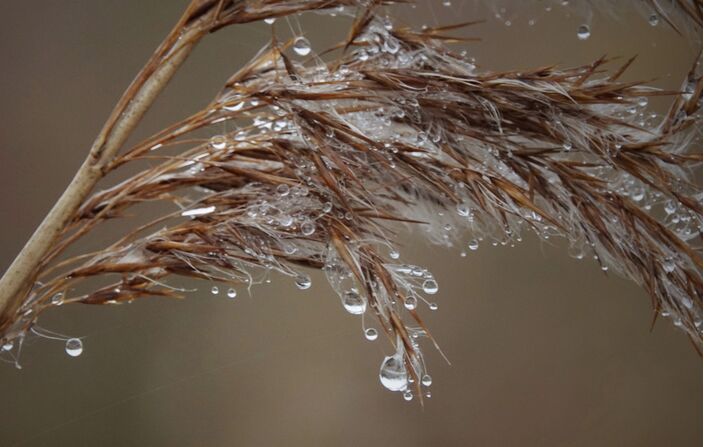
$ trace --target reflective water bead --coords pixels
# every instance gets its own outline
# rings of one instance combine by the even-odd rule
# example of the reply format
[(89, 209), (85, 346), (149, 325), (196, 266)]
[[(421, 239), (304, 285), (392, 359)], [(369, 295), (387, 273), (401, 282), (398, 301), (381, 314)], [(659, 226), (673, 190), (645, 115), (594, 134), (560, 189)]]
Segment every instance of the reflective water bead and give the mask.
[(375, 341), (378, 337), (378, 333), (376, 329), (372, 328), (369, 328), (364, 331), (365, 338), (370, 341)]
[(210, 140), (210, 144), (214, 149), (219, 150), (224, 149), (227, 145), (227, 139), (225, 136), (219, 135), (215, 135), (217, 136), (213, 136)]
[(297, 287), (302, 290), (305, 290), (311, 287), (312, 283), (312, 281), (310, 277), (306, 275), (299, 275), (298, 277), (297, 275), (295, 282)]
[(591, 32), (589, 26), (585, 24), (579, 26), (577, 32), (577, 36), (579, 40), (585, 40), (589, 38), (591, 34)]
[(294, 42), (293, 49), (296, 54), (300, 56), (306, 56), (310, 54), (312, 49), (311, 50), (311, 45), (307, 38), (303, 37), (297, 37)]
[(423, 282), (422, 287), (424, 292), (431, 295), (437, 293), (438, 291), (438, 285), (436, 281), (432, 279), (428, 279)]
[(219, 292), (219, 288), (217, 286), (213, 286), (211, 289), (211, 293), (214, 295), (217, 295)]
[(433, 311), (437, 310), (438, 308), (438, 304), (433, 302), (429, 304), (429, 309)]
[(342, 303), (346, 311), (354, 315), (358, 315), (363, 314), (366, 310), (366, 301), (354, 288), (343, 293), (342, 299)]
[(65, 350), (68, 355), (72, 357), (76, 357), (81, 355), (83, 350), (83, 345), (81, 340), (77, 338), (71, 338), (66, 341)]
[(426, 386), (427, 387), (431, 385), (432, 383), (432, 378), (430, 375), (426, 374), (422, 376), (421, 381), (422, 385)]
[(413, 398), (413, 394), (410, 390), (406, 390), (403, 394), (403, 399), (406, 401), (411, 401)]
[(233, 288), (229, 288), (227, 292), (227, 296), (230, 298), (235, 298), (237, 295), (237, 291)]
[(469, 216), (469, 209), (467, 205), (461, 203), (457, 205), (457, 212), (459, 216), (465, 217)]
[(64, 300), (63, 299), (63, 293), (59, 292), (52, 296), (51, 301), (52, 304), (58, 306), (62, 305)]
[(281, 184), (276, 187), (276, 193), (282, 197), (288, 196), (287, 195), (289, 194), (290, 190), (289, 186), (286, 184)]
[(271, 17), (264, 19), (264, 22), (269, 25), (271, 25), (276, 22), (276, 18), (272, 17)]
[(670, 273), (674, 271), (676, 267), (676, 264), (674, 258), (670, 257), (666, 257), (663, 263), (663, 267), (666, 272)]
[(657, 26), (659, 22), (659, 16), (656, 14), (654, 13), (649, 16), (648, 21), (651, 26)]
[(394, 355), (385, 357), (381, 365), (379, 375), (380, 381), (385, 388), (392, 391), (400, 391), (405, 389), (407, 385), (407, 374), (403, 360), (402, 354), (396, 354)]
[(12, 350), (14, 346), (14, 342), (10, 341), (8, 341), (8, 342), (2, 345), (2, 351), (10, 351)]
[(413, 310), (416, 309), (417, 305), (417, 300), (415, 297), (411, 296), (411, 297), (406, 298), (404, 302), (404, 307), (409, 310)]
[(312, 222), (308, 221), (305, 221), (301, 226), (301, 231), (303, 235), (308, 236), (312, 235), (315, 231), (315, 226)]
[(479, 245), (479, 243), (475, 238), (468, 243), (468, 248), (473, 251), (478, 249)]
[(392, 250), (389, 253), (389, 257), (394, 260), (399, 259), (400, 255), (400, 254), (398, 251)]

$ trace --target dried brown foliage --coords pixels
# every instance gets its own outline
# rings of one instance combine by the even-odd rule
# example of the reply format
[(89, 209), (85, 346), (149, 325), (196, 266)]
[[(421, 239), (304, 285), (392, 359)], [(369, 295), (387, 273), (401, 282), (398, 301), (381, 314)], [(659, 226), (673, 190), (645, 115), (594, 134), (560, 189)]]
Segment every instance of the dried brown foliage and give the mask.
[[(475, 239), (504, 244), (520, 241), (522, 234), (533, 231), (543, 238), (566, 236), (576, 257), (594, 257), (603, 266), (633, 279), (649, 292), (656, 316), (668, 314), (701, 347), (702, 284), (700, 154), (690, 149), (699, 136), (702, 81), (695, 66), (680, 92), (662, 92), (643, 84), (619, 80), (632, 60), (619, 66), (605, 58), (577, 68), (542, 67), (525, 72), (483, 73), (448, 47), (464, 25), (415, 30), (398, 25), (389, 29), (375, 11), (380, 2), (271, 0), (254, 2), (202, 1), (188, 20), (219, 7), (209, 29), (311, 9), (351, 6), (338, 12), (352, 15), (348, 39), (326, 52), (326, 62), (312, 53), (306, 58), (305, 41), (272, 42), (228, 81), (220, 93), (202, 110), (114, 157), (104, 170), (106, 175), (128, 164), (148, 160), (150, 166), (110, 188), (97, 191), (83, 201), (36, 271), (36, 284), (0, 329), (4, 341), (22, 335), (45, 309), (64, 303), (121, 303), (148, 296), (181, 296), (184, 291), (167, 283), (170, 276), (181, 275), (249, 287), (273, 270), (295, 278), (303, 288), (308, 280), (301, 267), (322, 268), (348, 309), (356, 313), (369, 307), (398, 353), (391, 358), (401, 362), (417, 387), (426, 371), (419, 345), (420, 338), (430, 336), (416, 308), (425, 293), (433, 294), (437, 286), (429, 273), (418, 267), (399, 264), (389, 252), (402, 225), (419, 226), (431, 241), (450, 246), (461, 229), (468, 228)], [(168, 202), (174, 211), (146, 223), (100, 251), (59, 260), (65, 249), (104, 221), (126, 217), (136, 204)], [(660, 95), (672, 97), (670, 113), (658, 119), (638, 115), (648, 97)], [(238, 124), (234, 132), (203, 139), (197, 133), (225, 120)], [(701, 23), (701, 2), (684, 3), (683, 8)], [(80, 291), (87, 277), (103, 280), (99, 288)]]

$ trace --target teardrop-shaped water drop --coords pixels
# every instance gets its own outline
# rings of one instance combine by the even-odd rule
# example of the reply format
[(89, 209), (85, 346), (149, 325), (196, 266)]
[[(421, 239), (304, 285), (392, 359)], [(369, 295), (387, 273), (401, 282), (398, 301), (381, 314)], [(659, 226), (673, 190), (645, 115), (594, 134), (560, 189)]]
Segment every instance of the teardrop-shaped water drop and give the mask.
[(588, 25), (584, 24), (578, 27), (577, 32), (577, 36), (579, 40), (585, 40), (589, 38), (591, 34), (590, 28)]
[(411, 401), (413, 398), (413, 394), (410, 390), (406, 390), (403, 394), (403, 399), (406, 401)]
[(294, 42), (293, 49), (296, 54), (300, 56), (306, 56), (310, 54), (312, 49), (311, 50), (311, 45), (307, 38), (303, 37), (297, 37)]
[(416, 309), (417, 305), (417, 299), (413, 296), (406, 298), (404, 301), (404, 307), (409, 310), (413, 310)]
[(426, 386), (427, 387), (431, 385), (432, 383), (432, 378), (430, 375), (426, 374), (422, 376), (421, 381), (422, 385)]
[(424, 281), (422, 287), (424, 292), (431, 295), (437, 293), (439, 288), (437, 282), (433, 279), (429, 279)]
[(404, 390), (407, 386), (407, 374), (403, 360), (402, 354), (396, 354), (394, 355), (385, 357), (381, 365), (379, 376), (381, 382), (384, 387), (392, 391), (399, 391)]
[(342, 299), (342, 303), (347, 312), (351, 314), (358, 315), (363, 314), (366, 310), (366, 301), (354, 288), (343, 293)]
[(72, 357), (76, 357), (81, 355), (83, 350), (83, 345), (81, 340), (77, 338), (71, 338), (66, 341), (65, 350), (68, 355)]

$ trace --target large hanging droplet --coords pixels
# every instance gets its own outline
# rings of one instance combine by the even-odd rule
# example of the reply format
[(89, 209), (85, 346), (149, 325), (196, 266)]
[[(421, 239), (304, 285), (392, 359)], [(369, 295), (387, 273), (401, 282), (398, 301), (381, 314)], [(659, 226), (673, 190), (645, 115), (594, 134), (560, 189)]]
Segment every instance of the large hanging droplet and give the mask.
[(407, 374), (403, 360), (402, 354), (396, 354), (394, 355), (385, 357), (381, 365), (379, 376), (381, 382), (384, 387), (392, 391), (399, 391), (404, 390), (407, 386)]
[(311, 45), (307, 38), (303, 37), (297, 37), (294, 42), (293, 47), (294, 52), (298, 55), (303, 56), (308, 56), (311, 52)]
[(342, 303), (347, 312), (351, 314), (358, 315), (363, 314), (366, 310), (366, 301), (354, 288), (343, 293), (342, 299)]
[(71, 338), (66, 341), (65, 350), (68, 355), (72, 357), (76, 357), (81, 355), (83, 351), (83, 345), (81, 340), (77, 338)]
[(589, 38), (591, 34), (591, 32), (589, 26), (585, 24), (579, 26), (577, 32), (577, 36), (579, 40), (585, 40)]
[(436, 281), (432, 279), (427, 279), (429, 280), (425, 280), (422, 286), (423, 290), (426, 294), (431, 294), (429, 295), (436, 294), (438, 291), (438, 285)]

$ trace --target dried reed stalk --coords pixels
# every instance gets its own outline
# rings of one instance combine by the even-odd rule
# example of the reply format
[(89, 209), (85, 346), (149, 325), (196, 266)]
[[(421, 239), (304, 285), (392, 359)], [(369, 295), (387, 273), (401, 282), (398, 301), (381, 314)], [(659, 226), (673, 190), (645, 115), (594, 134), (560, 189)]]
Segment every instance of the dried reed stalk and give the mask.
[[(605, 270), (612, 268), (642, 285), (651, 295), (655, 315), (670, 315), (700, 349), (702, 308), (701, 189), (697, 182), (702, 156), (689, 150), (699, 139), (702, 81), (695, 66), (679, 92), (663, 92), (643, 84), (618, 80), (633, 60), (608, 72), (605, 59), (564, 71), (551, 66), (523, 72), (483, 73), (446, 45), (463, 40), (450, 35), (467, 24), (417, 30), (390, 24), (375, 13), (381, 1), (326, 0), (210, 1), (193, 1), (184, 15), (121, 99), (72, 184), (0, 282), (0, 334), (3, 343), (22, 337), (44, 310), (63, 303), (116, 304), (147, 296), (180, 296), (184, 290), (166, 283), (176, 274), (249, 287), (273, 270), (294, 278), (301, 289), (311, 284), (301, 267), (322, 268), (349, 313), (364, 313), (369, 307), (397, 352), (382, 363), (382, 381), (387, 388), (420, 395), (426, 371), (419, 342), (430, 335), (416, 307), (439, 288), (431, 274), (421, 267), (398, 263), (393, 241), (401, 225), (422, 226), (428, 240), (450, 246), (460, 228), (469, 228), (475, 240), (505, 244), (521, 241), (521, 234), (533, 231), (543, 238), (566, 236), (576, 257), (595, 257)], [(158, 93), (197, 42), (207, 33), (232, 24), (327, 8), (353, 17), (347, 39), (325, 53), (327, 62), (312, 53), (305, 38), (272, 42), (228, 81), (220, 93), (204, 109), (120, 153), (124, 141)], [(60, 259), (66, 249), (101, 223), (123, 217), (134, 205), (157, 202), (173, 205), (174, 211), (140, 226), (101, 251)], [(151, 166), (108, 189), (90, 193), (98, 179), (139, 160), (151, 160)], [(669, 95), (674, 99), (666, 116), (657, 119), (641, 111), (650, 96)], [(241, 125), (235, 131), (203, 140), (193, 135), (225, 120)], [(100, 279), (103, 285), (83, 291), (87, 279)]]

